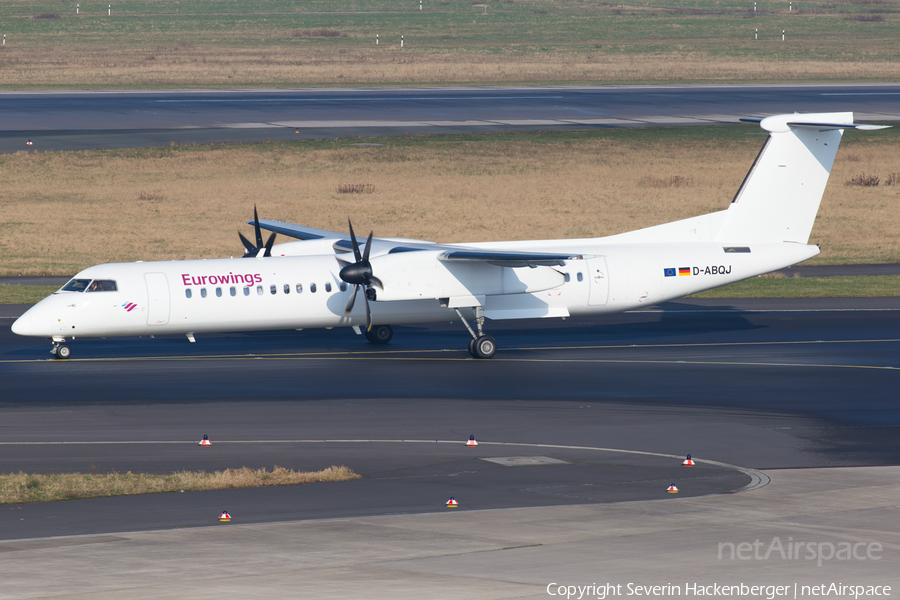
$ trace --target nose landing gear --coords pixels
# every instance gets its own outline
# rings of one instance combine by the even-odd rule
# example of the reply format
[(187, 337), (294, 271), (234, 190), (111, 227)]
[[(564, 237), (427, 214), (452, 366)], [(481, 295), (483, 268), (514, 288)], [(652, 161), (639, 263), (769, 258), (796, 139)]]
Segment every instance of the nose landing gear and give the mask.
[(72, 356), (72, 351), (69, 345), (65, 343), (64, 339), (59, 340), (53, 339), (53, 348), (50, 350), (55, 359), (62, 360), (68, 359)]

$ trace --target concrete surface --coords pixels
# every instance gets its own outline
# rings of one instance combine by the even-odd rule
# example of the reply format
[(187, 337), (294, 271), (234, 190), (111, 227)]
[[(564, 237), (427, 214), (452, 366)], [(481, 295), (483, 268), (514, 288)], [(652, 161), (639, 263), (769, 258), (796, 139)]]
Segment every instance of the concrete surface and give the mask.
[[(741, 494), (679, 500), (477, 511), (442, 509), (432, 514), (241, 526), (239, 513), (229, 524), (218, 524), (212, 514), (210, 528), (0, 542), (0, 598), (137, 599), (163, 598), (377, 598), (406, 599), (453, 598), (501, 599), (548, 598), (548, 584), (582, 586), (613, 584), (626, 596), (629, 585), (680, 585), (681, 595), (691, 596), (685, 585), (787, 585), (792, 598), (795, 584), (890, 585), (892, 597), (900, 587), (898, 518), (900, 491), (900, 467), (859, 467), (855, 468), (780, 470), (768, 472), (772, 482), (764, 488)], [(778, 537), (782, 546), (801, 541), (828, 556), (829, 543), (838, 549), (843, 542), (856, 545), (858, 560), (808, 560), (804, 546), (799, 559), (782, 558), (776, 550), (767, 558), (731, 559), (727, 548), (719, 559), (719, 544), (761, 541), (761, 557)], [(15, 512), (4, 508), (4, 519)]]

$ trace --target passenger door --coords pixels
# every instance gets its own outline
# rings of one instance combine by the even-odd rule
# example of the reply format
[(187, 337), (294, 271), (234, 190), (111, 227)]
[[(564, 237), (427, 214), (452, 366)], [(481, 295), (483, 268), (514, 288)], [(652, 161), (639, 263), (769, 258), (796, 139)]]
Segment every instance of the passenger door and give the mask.
[(145, 277), (148, 293), (148, 298), (147, 325), (163, 325), (168, 323), (170, 311), (170, 301), (169, 290), (166, 275), (163, 273), (146, 273)]

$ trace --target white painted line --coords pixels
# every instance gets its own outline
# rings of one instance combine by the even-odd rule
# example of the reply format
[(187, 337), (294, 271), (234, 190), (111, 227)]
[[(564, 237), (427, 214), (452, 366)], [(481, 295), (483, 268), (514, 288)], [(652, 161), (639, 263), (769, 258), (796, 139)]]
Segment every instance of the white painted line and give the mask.
[(640, 121), (651, 123), (663, 124), (672, 123), (701, 123), (705, 121), (699, 118), (693, 117), (658, 116), (660, 117), (640, 117)]
[(381, 121), (367, 120), (365, 121), (286, 121), (272, 122), (272, 125), (285, 127), (306, 128), (356, 127), (358, 128), (371, 127), (430, 127), (430, 122), (412, 121), (393, 121), (387, 120)]
[(641, 124), (641, 121), (623, 119), (609, 118), (600, 118), (596, 119), (569, 119), (561, 120), (560, 123), (590, 125), (626, 125)]
[(513, 119), (509, 120), (494, 120), (491, 122), (506, 125), (528, 126), (547, 125), (553, 125), (566, 124), (562, 121), (553, 119)]
[(432, 126), (450, 127), (461, 126), (490, 126), (495, 124), (494, 122), (481, 120), (468, 120), (464, 121), (429, 121), (428, 124)]
[(255, 123), (250, 122), (246, 123), (240, 123), (220, 124), (215, 127), (235, 129), (250, 129), (273, 128), (282, 128), (285, 126), (269, 123)]

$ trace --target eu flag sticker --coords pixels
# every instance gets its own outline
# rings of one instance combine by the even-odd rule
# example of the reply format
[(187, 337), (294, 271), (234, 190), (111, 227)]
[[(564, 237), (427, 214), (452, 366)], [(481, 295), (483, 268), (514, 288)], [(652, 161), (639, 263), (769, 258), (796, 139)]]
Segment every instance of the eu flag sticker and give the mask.
[(672, 277), (676, 276), (676, 269), (674, 268), (664, 268), (664, 276), (667, 277)]

